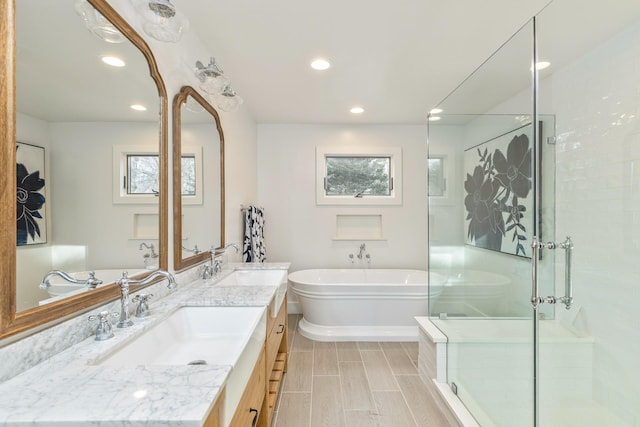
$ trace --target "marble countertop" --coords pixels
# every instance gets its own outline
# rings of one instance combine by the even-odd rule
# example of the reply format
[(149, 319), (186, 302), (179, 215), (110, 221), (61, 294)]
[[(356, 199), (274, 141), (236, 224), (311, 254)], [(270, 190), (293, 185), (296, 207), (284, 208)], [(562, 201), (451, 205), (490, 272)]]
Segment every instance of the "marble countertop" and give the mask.
[[(125, 329), (114, 328), (115, 336), (107, 341), (95, 341), (93, 336), (72, 346), (18, 375), (0, 384), (0, 425), (7, 426), (33, 425), (46, 426), (165, 426), (201, 426), (219, 396), (232, 369), (230, 365), (152, 366), (116, 366), (96, 365), (96, 361), (133, 340), (181, 306), (267, 306), (273, 298), (277, 288), (273, 286), (216, 286), (217, 282), (236, 269), (242, 269), (245, 265), (233, 265), (218, 278), (206, 280), (199, 279), (178, 287), (176, 291), (161, 299), (151, 302), (151, 316), (141, 319), (133, 317), (134, 325)], [(264, 269), (288, 269), (288, 263), (262, 265)], [(249, 265), (253, 270), (260, 267)]]

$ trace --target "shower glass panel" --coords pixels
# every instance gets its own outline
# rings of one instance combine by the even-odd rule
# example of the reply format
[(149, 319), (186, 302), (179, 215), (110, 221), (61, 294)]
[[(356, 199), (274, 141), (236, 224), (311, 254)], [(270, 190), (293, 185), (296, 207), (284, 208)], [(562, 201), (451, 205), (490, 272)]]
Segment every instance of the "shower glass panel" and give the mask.
[[(520, 426), (533, 426), (535, 410), (534, 370), (536, 365), (534, 343), (535, 321), (531, 304), (531, 242), (534, 234), (553, 241), (554, 175), (553, 150), (547, 150), (546, 140), (553, 140), (555, 123), (552, 115), (534, 119), (534, 24), (532, 20), (523, 27), (439, 105), (440, 113), (432, 113), (428, 125), (429, 157), (443, 159), (445, 190), (443, 195), (429, 195), (429, 275), (431, 320), (447, 337), (447, 383), (482, 426), (512, 426), (515, 419)], [(553, 290), (554, 270), (553, 256), (540, 258), (541, 284)], [(543, 306), (538, 311), (538, 316), (549, 319), (553, 318), (553, 307)], [(550, 161), (533, 162), (540, 149), (540, 156)], [(535, 181), (536, 168), (543, 168), (539, 181)]]
[[(587, 7), (572, 1), (554, 2), (536, 17), (539, 60), (551, 64), (539, 73), (539, 112), (556, 117), (557, 184), (556, 237), (561, 242), (569, 235), (573, 242), (571, 268), (573, 299), (569, 309), (563, 304), (555, 303), (555, 321), (540, 320), (539, 333), (539, 426), (623, 427), (640, 425), (640, 335), (637, 318), (640, 295), (640, 143), (640, 85), (638, 62), (640, 55), (640, 1), (614, 0), (600, 4), (595, 2)], [(556, 289), (551, 293), (541, 292), (541, 296), (565, 294), (565, 254), (561, 251), (543, 251), (543, 257), (556, 257)]]

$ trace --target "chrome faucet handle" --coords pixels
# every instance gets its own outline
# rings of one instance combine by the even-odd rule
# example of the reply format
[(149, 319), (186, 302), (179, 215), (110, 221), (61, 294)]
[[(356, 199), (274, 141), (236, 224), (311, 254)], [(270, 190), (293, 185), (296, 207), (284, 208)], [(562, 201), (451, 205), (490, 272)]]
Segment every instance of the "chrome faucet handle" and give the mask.
[(97, 278), (96, 278), (94, 270), (89, 272), (89, 277), (86, 281), (87, 287), (90, 289), (94, 289), (99, 285), (103, 283), (103, 281)]
[(149, 302), (153, 296), (153, 294), (137, 294), (132, 300), (132, 302), (137, 302), (138, 304), (136, 308), (135, 315), (136, 317), (140, 318), (149, 316), (150, 312), (149, 306)]
[(206, 280), (211, 278), (213, 274), (213, 267), (210, 265), (207, 264), (203, 266), (201, 274), (201, 278)]
[(112, 325), (110, 319), (111, 317), (115, 318), (119, 317), (119, 313), (106, 311), (102, 311), (96, 315), (90, 315), (87, 320), (91, 322), (98, 320), (99, 322), (96, 331), (95, 336), (95, 340), (99, 341), (103, 341), (113, 337), (114, 335)]

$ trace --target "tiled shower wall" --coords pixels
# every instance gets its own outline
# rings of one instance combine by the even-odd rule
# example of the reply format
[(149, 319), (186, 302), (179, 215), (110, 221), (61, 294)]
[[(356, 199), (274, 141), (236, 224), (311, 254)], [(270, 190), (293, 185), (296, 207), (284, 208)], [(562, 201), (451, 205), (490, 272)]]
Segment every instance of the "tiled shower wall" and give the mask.
[[(640, 368), (637, 363), (640, 352), (640, 330), (637, 316), (640, 291), (640, 24), (635, 24), (589, 52), (542, 83), (543, 89), (540, 101), (542, 113), (554, 113), (557, 119), (557, 219), (556, 238), (562, 241), (569, 234), (574, 242), (573, 276), (575, 306), (569, 312), (556, 305), (557, 317), (595, 338), (593, 357), (594, 399), (611, 410), (631, 425), (640, 425)], [(556, 279), (557, 295), (564, 292), (563, 266), (559, 266)], [(542, 45), (541, 53), (550, 47)]]

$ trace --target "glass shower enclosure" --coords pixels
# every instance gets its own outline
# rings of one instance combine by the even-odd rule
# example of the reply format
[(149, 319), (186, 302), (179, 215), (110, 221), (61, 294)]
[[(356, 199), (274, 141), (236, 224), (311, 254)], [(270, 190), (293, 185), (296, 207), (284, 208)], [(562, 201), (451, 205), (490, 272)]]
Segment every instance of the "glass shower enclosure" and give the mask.
[[(640, 375), (636, 360), (640, 357), (640, 340), (633, 302), (640, 294), (635, 285), (640, 269), (631, 258), (640, 254), (637, 234), (640, 215), (640, 96), (638, 60), (640, 56), (640, 5), (614, 0), (619, 12), (604, 14), (596, 8), (580, 12), (584, 21), (567, 20), (575, 11), (569, 1), (551, 3), (513, 36), (430, 113), (428, 128), (429, 166), (429, 254), (430, 320), (447, 336), (447, 384), (481, 426), (640, 426)], [(609, 311), (599, 301), (607, 301)]]

